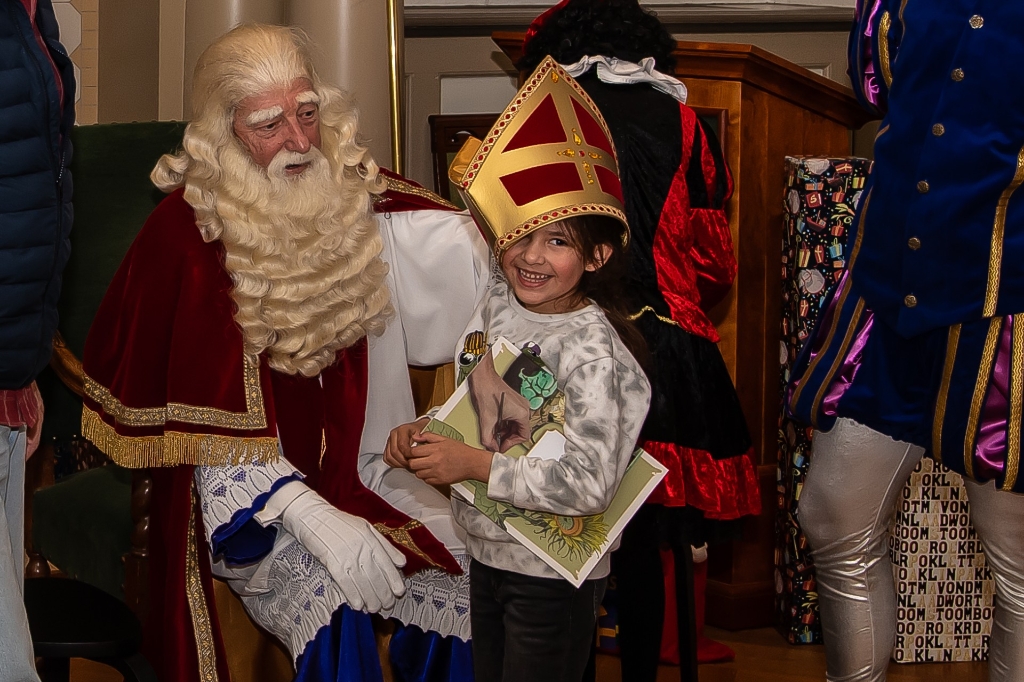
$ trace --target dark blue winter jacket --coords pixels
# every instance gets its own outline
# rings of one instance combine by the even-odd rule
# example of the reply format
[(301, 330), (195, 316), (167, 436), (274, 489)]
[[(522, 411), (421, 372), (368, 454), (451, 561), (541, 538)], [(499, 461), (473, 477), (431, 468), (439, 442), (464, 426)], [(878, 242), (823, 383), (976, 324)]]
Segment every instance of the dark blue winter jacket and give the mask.
[[(35, 24), (49, 54), (49, 58), (39, 42), (22, 0), (0, 0), (0, 390), (26, 387), (48, 363), (57, 322), (61, 275), (70, 254), (69, 236), (72, 220), (72, 184), (67, 168), (71, 156), (70, 131), (74, 121), (75, 88), (73, 66), (58, 38), (58, 27), (50, 0), (38, 0)], [(64, 105), (60, 99), (54, 66), (63, 84)]]

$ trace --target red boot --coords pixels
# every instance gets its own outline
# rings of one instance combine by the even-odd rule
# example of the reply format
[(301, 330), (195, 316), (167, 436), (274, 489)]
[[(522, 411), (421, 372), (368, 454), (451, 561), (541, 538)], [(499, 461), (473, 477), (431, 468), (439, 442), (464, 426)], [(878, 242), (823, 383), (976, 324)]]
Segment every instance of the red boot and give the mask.
[[(697, 630), (697, 652), (698, 664), (731, 661), (735, 659), (735, 652), (728, 646), (704, 636), (707, 572), (707, 547), (693, 548), (694, 568), (694, 605)], [(664, 664), (679, 665), (676, 588), (675, 581), (674, 558), (671, 550), (666, 549), (661, 552), (663, 572), (665, 583), (665, 604), (661, 648), (661, 659)]]

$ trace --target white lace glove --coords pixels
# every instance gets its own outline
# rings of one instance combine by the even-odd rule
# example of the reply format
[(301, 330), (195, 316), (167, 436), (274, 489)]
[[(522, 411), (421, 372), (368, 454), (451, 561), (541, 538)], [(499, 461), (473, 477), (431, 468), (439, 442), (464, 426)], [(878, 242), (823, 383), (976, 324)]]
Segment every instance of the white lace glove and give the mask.
[(373, 528), (365, 519), (342, 512), (334, 507), (303, 483), (296, 481), (284, 486), (272, 496), (265, 509), (256, 515), (258, 520), (265, 524), (279, 516), (282, 526), (324, 565), (342, 592), (349, 606), (357, 610), (377, 612), (382, 608), (390, 608), (405, 591), (405, 583), (399, 568), (405, 565), (405, 556)]

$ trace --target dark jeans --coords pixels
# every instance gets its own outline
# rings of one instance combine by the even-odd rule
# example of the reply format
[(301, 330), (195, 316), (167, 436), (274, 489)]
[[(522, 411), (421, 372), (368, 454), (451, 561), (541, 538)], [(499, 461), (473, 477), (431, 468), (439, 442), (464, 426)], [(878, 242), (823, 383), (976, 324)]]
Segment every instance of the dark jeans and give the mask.
[(578, 589), (565, 580), (534, 577), (489, 567), (473, 559), (470, 572), (472, 642), (476, 682), (580, 682), (594, 642), (597, 613), (605, 591), (607, 578), (588, 580)]

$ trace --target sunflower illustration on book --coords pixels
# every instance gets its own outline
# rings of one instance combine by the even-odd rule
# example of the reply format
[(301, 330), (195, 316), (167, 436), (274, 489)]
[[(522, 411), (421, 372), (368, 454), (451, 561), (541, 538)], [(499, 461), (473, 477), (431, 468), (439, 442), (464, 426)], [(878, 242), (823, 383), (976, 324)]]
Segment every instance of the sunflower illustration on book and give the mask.
[(468, 483), (474, 490), (474, 505), (492, 521), (504, 527), (507, 521), (514, 518), (520, 519), (529, 523), (529, 531), (550, 554), (571, 562), (581, 564), (600, 551), (607, 540), (610, 528), (602, 514), (587, 516), (567, 516), (520, 509), (488, 498), (485, 484), (473, 481)]
[(586, 516), (565, 516), (553, 514), (539, 514), (527, 512), (525, 515), (537, 528), (536, 532), (547, 541), (549, 549), (558, 556), (574, 561), (584, 561), (599, 550), (607, 538), (609, 527), (604, 521), (604, 514)]

